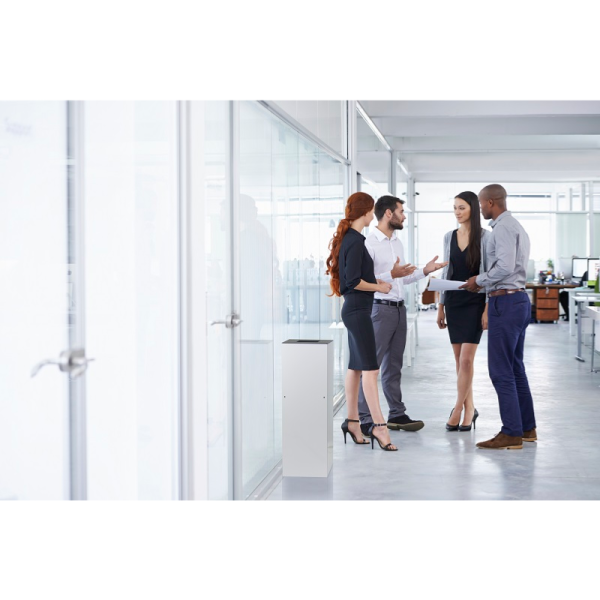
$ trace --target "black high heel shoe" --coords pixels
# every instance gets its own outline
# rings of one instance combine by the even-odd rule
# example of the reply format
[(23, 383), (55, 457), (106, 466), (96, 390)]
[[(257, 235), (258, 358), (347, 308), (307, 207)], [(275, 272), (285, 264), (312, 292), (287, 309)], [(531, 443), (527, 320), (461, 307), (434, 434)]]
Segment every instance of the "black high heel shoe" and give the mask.
[(347, 419), (342, 423), (341, 428), (344, 434), (344, 441), (346, 444), (346, 438), (347, 434), (350, 434), (352, 439), (355, 444), (362, 445), (369, 444), (368, 440), (358, 441), (356, 437), (353, 432), (348, 429), (348, 423), (351, 422), (360, 423), (360, 420), (355, 420)]
[(382, 424), (374, 424), (370, 427), (369, 432), (370, 437), (371, 435), (371, 442), (372, 450), (374, 447), (374, 440), (376, 439), (381, 449), (388, 451), (397, 451), (399, 448), (392, 448), (393, 444), (391, 442), (385, 445), (383, 445), (381, 441), (375, 436), (373, 431), (375, 427), (387, 427), (386, 423)]
[[(458, 431), (459, 429), (459, 424), (455, 425), (449, 425), (447, 422), (446, 425), (446, 430), (449, 431)], [(452, 409), (451, 414), (450, 412), (449, 418), (451, 417), (454, 411), (454, 409)]]
[(473, 429), (476, 429), (476, 419), (478, 418), (479, 414), (477, 410), (478, 409), (475, 409), (473, 418), (471, 424), (470, 424), (466, 426), (460, 425), (458, 429), (458, 430), (462, 432), (469, 431), (471, 430), (471, 426), (473, 426)]

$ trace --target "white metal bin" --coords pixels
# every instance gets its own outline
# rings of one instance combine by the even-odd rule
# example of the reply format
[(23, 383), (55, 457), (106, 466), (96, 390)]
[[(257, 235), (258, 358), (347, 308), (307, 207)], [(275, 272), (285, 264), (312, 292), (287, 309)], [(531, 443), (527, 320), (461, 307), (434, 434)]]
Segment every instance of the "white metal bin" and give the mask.
[(283, 477), (327, 477), (332, 467), (333, 453), (333, 340), (307, 340), (291, 339), (283, 342), (282, 355), (283, 405), (282, 445)]

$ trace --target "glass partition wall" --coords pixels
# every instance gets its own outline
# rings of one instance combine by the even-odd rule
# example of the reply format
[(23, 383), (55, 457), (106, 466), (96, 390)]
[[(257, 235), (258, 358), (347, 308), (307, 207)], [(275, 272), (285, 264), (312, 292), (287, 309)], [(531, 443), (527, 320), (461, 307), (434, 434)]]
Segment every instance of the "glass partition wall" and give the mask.
[(240, 269), (237, 281), (241, 301), (240, 356), (242, 440), (242, 494), (246, 498), (281, 459), (281, 343), (290, 338), (333, 339), (335, 360), (334, 395), (342, 390), (346, 361), (339, 299), (330, 297), (329, 278), (324, 274), (329, 241), (343, 214), (345, 165), (334, 159), (291, 127), (257, 103), (241, 102), (239, 117), (239, 192), (238, 225)]
[[(0, 207), (3, 216), (0, 240), (0, 258), (4, 287), (0, 316), (4, 343), (0, 348), (0, 498), (31, 499), (178, 499), (178, 390), (179, 386), (178, 259), (177, 102), (17, 102), (0, 104), (0, 119), (4, 125), (0, 134)], [(86, 372), (85, 350), (92, 361)]]

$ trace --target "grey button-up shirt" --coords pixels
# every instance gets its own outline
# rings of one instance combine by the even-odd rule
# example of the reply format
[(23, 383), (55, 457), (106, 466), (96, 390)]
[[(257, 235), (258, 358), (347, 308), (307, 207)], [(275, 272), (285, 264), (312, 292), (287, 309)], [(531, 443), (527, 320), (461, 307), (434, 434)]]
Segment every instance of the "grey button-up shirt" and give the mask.
[(481, 273), (477, 276), (476, 281), (479, 286), (486, 287), (487, 293), (500, 289), (525, 289), (527, 268), (530, 252), (530, 241), (527, 233), (522, 226), (512, 215), (510, 211), (505, 211), (490, 223), (492, 229), (487, 246), (487, 262), (488, 268), (487, 272)]

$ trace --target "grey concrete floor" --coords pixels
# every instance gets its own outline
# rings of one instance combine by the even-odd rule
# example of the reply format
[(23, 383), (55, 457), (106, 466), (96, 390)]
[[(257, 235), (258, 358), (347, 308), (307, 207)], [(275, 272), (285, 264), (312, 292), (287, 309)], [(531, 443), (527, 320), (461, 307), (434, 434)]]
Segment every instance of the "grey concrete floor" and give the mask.
[[(569, 336), (568, 323), (531, 324), (528, 328), (525, 351), (525, 361), (534, 400), (538, 430), (538, 442), (525, 444), (523, 450), (478, 450), (474, 443), (493, 437), (501, 428), (496, 394), (487, 374), (487, 333), (483, 337), (475, 361), (474, 394), (475, 404), (480, 414), (475, 432), (446, 432), (444, 425), (454, 403), (456, 379), (454, 361), (447, 331), (440, 331), (435, 324), (435, 310), (421, 312), (419, 319), (419, 345), (413, 366), (403, 368), (402, 390), (408, 416), (425, 421), (425, 427), (420, 432), (391, 432), (392, 441), (399, 447), (398, 452), (386, 452), (366, 445), (344, 444), (340, 426), (346, 415), (345, 405), (334, 418), (334, 455), (332, 472), (327, 479), (284, 478), (269, 496), (271, 500), (600, 500), (600, 373), (590, 373), (590, 345), (584, 348), (585, 364), (575, 360), (576, 338)], [(380, 389), (380, 399), (385, 417), (388, 408)]]

